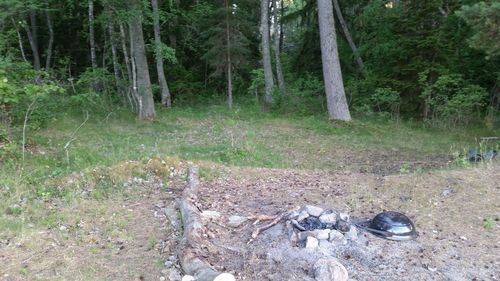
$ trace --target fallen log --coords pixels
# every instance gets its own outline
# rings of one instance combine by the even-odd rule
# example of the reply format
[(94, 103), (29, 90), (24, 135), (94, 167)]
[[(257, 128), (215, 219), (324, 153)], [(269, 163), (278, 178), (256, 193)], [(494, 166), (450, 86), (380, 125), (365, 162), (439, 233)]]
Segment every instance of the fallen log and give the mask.
[(181, 214), (182, 221), (184, 232), (180, 244), (178, 255), (183, 270), (185, 274), (194, 276), (197, 281), (235, 281), (234, 275), (227, 273), (221, 273), (217, 271), (203, 258), (202, 251), (203, 237), (207, 237), (205, 228), (202, 222), (200, 212), (196, 206), (199, 183), (198, 175), (200, 170), (196, 167), (191, 167), (188, 173), (188, 182), (187, 186), (183, 192), (181, 199), (177, 200), (177, 204)]

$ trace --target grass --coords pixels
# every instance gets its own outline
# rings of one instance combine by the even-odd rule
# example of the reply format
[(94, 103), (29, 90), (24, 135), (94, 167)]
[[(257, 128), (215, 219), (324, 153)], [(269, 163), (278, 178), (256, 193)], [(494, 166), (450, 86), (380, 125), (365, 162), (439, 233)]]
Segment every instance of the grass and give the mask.
[[(148, 173), (158, 173), (162, 176), (168, 176), (169, 171), (162, 170), (161, 157), (170, 156), (188, 160), (205, 160), (227, 165), (278, 168), (324, 169), (328, 170), (361, 169), (375, 165), (380, 161), (395, 161), (394, 173), (409, 172), (413, 165), (407, 161), (424, 161), (445, 155), (457, 154), (476, 144), (478, 137), (499, 133), (480, 129), (457, 129), (446, 131), (424, 127), (417, 123), (411, 123), (357, 119), (350, 123), (329, 122), (325, 116), (281, 116), (261, 110), (254, 106), (237, 106), (232, 112), (222, 105), (204, 105), (188, 107), (158, 110), (158, 118), (153, 122), (143, 122), (136, 119), (135, 115), (124, 110), (91, 114), (90, 119), (75, 135), (66, 153), (64, 146), (71, 138), (73, 132), (85, 119), (85, 113), (66, 113), (53, 120), (44, 128), (27, 134), (30, 145), (23, 163), (20, 156), (4, 159), (0, 168), (0, 210), (4, 213), (0, 217), (0, 228), (19, 232), (26, 223), (31, 222), (46, 227), (54, 227), (62, 219), (46, 210), (41, 212), (47, 216), (38, 215), (36, 209), (44, 209), (43, 202), (54, 200), (73, 202), (85, 185), (92, 184), (94, 200), (101, 200), (122, 194), (122, 182), (129, 176), (142, 176)], [(63, 188), (56, 182), (65, 176), (84, 171), (86, 175), (70, 185), (73, 189)], [(158, 159), (154, 161), (143, 162), (147, 167), (118, 166), (128, 160)], [(113, 167), (115, 176), (107, 169), (92, 171), (95, 167)], [(39, 202), (28, 207), (26, 202)], [(13, 128), (19, 137), (20, 128)], [(23, 202), (24, 206), (16, 206)]]

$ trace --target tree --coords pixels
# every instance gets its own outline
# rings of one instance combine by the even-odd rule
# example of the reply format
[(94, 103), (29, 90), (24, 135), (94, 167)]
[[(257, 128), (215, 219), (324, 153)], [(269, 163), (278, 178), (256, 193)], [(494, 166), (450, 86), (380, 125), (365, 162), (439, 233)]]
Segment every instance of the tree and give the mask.
[(89, 30), (89, 39), (90, 47), (91, 61), (92, 69), (94, 72), (97, 68), (96, 50), (95, 43), (94, 21), (94, 1), (92, 0), (88, 0), (88, 10)]
[(156, 114), (155, 111), (150, 78), (149, 69), (147, 61), (142, 25), (141, 0), (134, 0), (131, 4), (131, 11), (135, 11), (132, 16), (129, 24), (130, 28), (131, 47), (133, 60), (132, 64), (135, 69), (135, 73), (132, 74), (136, 76), (134, 80), (134, 90), (137, 91), (139, 107), (139, 117), (143, 120), (150, 120), (154, 118)]
[(162, 54), (162, 50), (164, 45), (161, 40), (160, 31), (160, 16), (158, 6), (158, 0), (151, 0), (153, 12), (154, 38), (155, 36), (155, 54), (157, 71), (160, 88), (161, 97), (163, 105), (167, 107), (171, 107), (171, 96), (165, 75), (164, 70)]
[(483, 50), (491, 56), (500, 55), (500, 2), (494, 1), (488, 4), (482, 1), (472, 6), (463, 6), (457, 13), (457, 15), (466, 21), (471, 26), (474, 33), (469, 41), (472, 47)]
[(278, 18), (279, 9), (277, 5), (277, 0), (272, 0), (273, 6), (273, 16), (274, 38), (275, 60), (276, 72), (278, 83), (279, 88), (281, 93), (285, 94), (286, 91), (285, 82), (281, 61), (281, 27), (281, 19)]
[(351, 121), (351, 118), (345, 95), (337, 47), (336, 34), (334, 22), (333, 9), (331, 0), (318, 0), (318, 17), (320, 34), (323, 72), (328, 112), (330, 119), (335, 120)]
[(269, 0), (261, 0), (261, 26), (260, 30), (261, 34), (261, 48), (263, 65), (264, 69), (265, 83), (265, 92), (264, 101), (266, 106), (270, 106), (273, 102), (272, 91), (273, 93), (274, 82), (271, 63), (270, 47), (269, 25)]

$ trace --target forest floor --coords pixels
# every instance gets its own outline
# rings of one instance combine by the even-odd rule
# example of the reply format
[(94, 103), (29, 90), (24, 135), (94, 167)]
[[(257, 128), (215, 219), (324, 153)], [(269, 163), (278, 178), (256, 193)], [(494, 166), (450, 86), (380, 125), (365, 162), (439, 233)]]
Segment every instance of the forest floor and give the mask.
[[(391, 242), (364, 233), (369, 246), (344, 248), (336, 256), (347, 269), (352, 280), (499, 280), (500, 167), (497, 161), (472, 165), (458, 157), (470, 145), (479, 145), (475, 140), (483, 134), (460, 131), (441, 132), (437, 130), (416, 128), (403, 124), (387, 124), (356, 121), (353, 125), (336, 124), (310, 119), (254, 118), (252, 113), (228, 114), (201, 112), (187, 114), (183, 111), (161, 116), (157, 122), (145, 124), (113, 115), (91, 121), (79, 131), (67, 155), (62, 148), (82, 120), (67, 118), (31, 135), (25, 162), (5, 160), (1, 168), (0, 193), (0, 280), (181, 280), (177, 256), (181, 228), (174, 205), (185, 186), (186, 169), (193, 165), (201, 166), (200, 209), (220, 212), (220, 217), (206, 222), (209, 232), (204, 256), (217, 269), (231, 272), (240, 280), (313, 280), (310, 265), (304, 265), (296, 258), (269, 258), (268, 252), (280, 245), (279, 226), (269, 229), (250, 244), (246, 244), (255, 226), (249, 222), (236, 229), (227, 226), (227, 218), (232, 215), (248, 216), (262, 214), (271, 215), (308, 204), (344, 211), (354, 217), (369, 218), (382, 210), (395, 210), (405, 213), (415, 222), (419, 237), (411, 242)], [(297, 256), (309, 253), (297, 248)]]

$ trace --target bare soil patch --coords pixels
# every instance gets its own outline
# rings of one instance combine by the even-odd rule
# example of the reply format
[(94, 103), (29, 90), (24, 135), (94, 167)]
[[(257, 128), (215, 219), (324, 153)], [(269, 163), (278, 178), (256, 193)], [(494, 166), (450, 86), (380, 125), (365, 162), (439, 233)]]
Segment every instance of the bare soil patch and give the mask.
[[(406, 213), (414, 222), (420, 235), (416, 241), (402, 242), (386, 241), (366, 233), (362, 244), (356, 243), (328, 250), (330, 255), (334, 255), (348, 269), (351, 280), (498, 280), (500, 276), (499, 235), (498, 220), (500, 216), (500, 187), (499, 182), (500, 168), (496, 166), (483, 166), (474, 169), (459, 171), (444, 171), (382, 177), (371, 174), (309, 171), (230, 168), (219, 178), (203, 183), (199, 196), (203, 210), (216, 210), (222, 214), (222, 218), (208, 223), (212, 247), (207, 258), (220, 269), (232, 272), (241, 280), (313, 280), (312, 263), (326, 253), (290, 247), (287, 238), (283, 237), (282, 224), (268, 230), (251, 244), (246, 244), (254, 227), (250, 222), (237, 229), (226, 226), (227, 218), (232, 215), (276, 214), (294, 207), (309, 204), (346, 211), (353, 216), (370, 218), (382, 210), (395, 210)], [(485, 228), (485, 220), (494, 221), (496, 226)]]

